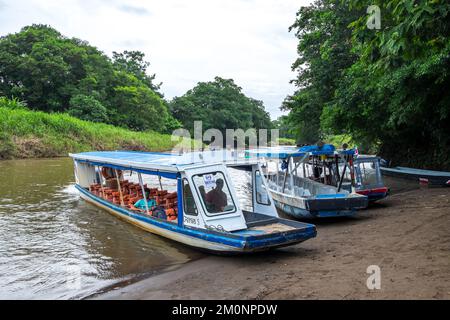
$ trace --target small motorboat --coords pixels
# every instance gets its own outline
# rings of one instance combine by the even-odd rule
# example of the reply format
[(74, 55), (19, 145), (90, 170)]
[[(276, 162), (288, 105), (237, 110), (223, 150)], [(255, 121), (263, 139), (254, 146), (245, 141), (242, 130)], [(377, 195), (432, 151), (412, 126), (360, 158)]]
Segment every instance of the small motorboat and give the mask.
[[(376, 156), (362, 155), (358, 154), (357, 149), (347, 149), (337, 150), (331, 145), (327, 145), (330, 150), (336, 150), (333, 152), (323, 153), (311, 153), (306, 161), (302, 164), (304, 175), (314, 181), (320, 182), (326, 185), (331, 185), (337, 187), (339, 191), (342, 189), (352, 192), (353, 191), (357, 193), (368, 197), (369, 202), (373, 202), (387, 197), (389, 190), (385, 185), (383, 181), (380, 169), (380, 164), (381, 158)], [(319, 149), (319, 146), (307, 146), (310, 150)]]
[(389, 190), (385, 185), (382, 177), (380, 164), (381, 158), (374, 156), (359, 156), (354, 159), (355, 177), (355, 189), (357, 193), (367, 196), (370, 202), (374, 202), (382, 199), (388, 196)]
[[(231, 153), (219, 151), (196, 152), (182, 155), (158, 153), (113, 151), (114, 152), (88, 152), (70, 155), (74, 161), (76, 185), (82, 199), (118, 217), (147, 231), (196, 248), (222, 254), (255, 252), (296, 244), (316, 236), (316, 229), (314, 225), (280, 218), (274, 205), (274, 201), (267, 191), (267, 182), (261, 173), (262, 169), (257, 161), (230, 161)], [(231, 180), (225, 163), (233, 163), (235, 168), (252, 173), (252, 210), (241, 210), (240, 200)], [(164, 186), (163, 181), (171, 181), (172, 190)]]
[(450, 186), (450, 172), (438, 171), (427, 170), (419, 169), (404, 167), (395, 167), (391, 168), (385, 167), (381, 167), (381, 171), (383, 175), (401, 178), (415, 180), (423, 184), (427, 184), (431, 186)]

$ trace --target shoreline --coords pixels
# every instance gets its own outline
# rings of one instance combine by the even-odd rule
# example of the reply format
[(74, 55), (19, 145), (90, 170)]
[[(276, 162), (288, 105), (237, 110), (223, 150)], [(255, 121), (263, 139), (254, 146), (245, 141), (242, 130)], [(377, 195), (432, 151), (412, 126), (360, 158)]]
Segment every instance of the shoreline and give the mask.
[[(94, 294), (86, 299), (312, 299), (450, 299), (450, 263), (448, 259), (450, 239), (450, 188), (422, 188), (395, 194), (366, 210), (362, 211), (354, 218), (315, 221), (318, 231), (318, 237), (295, 246), (247, 256), (209, 256), (188, 262), (173, 270), (161, 273), (110, 291)], [(366, 285), (368, 276), (367, 267), (377, 264), (381, 270), (381, 290), (369, 290)]]

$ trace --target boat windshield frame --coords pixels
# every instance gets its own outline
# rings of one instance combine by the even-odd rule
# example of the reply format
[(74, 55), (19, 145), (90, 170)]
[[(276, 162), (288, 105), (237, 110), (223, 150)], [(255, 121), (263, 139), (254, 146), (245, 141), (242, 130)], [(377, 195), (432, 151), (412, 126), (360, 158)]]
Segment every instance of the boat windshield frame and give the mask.
[[(233, 194), (227, 180), (228, 180), (223, 171), (217, 170), (218, 171), (213, 171), (207, 172), (197, 173), (193, 175), (191, 181), (193, 185), (196, 192), (197, 196), (200, 201), (203, 210), (205, 215), (208, 217), (215, 217), (232, 214), (237, 213), (238, 211)], [(228, 191), (228, 194), (231, 199), (233, 207), (233, 210), (226, 211), (220, 212), (210, 212), (207, 207), (204, 199), (200, 192), (199, 187), (199, 186), (194, 179), (195, 177), (200, 176), (198, 177), (203, 176), (209, 174), (215, 174), (219, 173), (222, 175), (224, 182), (224, 187), (226, 187)]]
[[(361, 185), (357, 185), (357, 188), (375, 188), (379, 187), (384, 186), (384, 182), (380, 171), (380, 159), (381, 158), (373, 156), (375, 157), (362, 157), (356, 158), (355, 162), (354, 163), (356, 176), (360, 176), (361, 182), (360, 180)], [(373, 164), (374, 166), (373, 170), (375, 171), (376, 183), (365, 183), (363, 182), (367, 182), (366, 176), (362, 171), (360, 165), (364, 165), (365, 164)], [(358, 183), (358, 181), (355, 182)], [(357, 167), (358, 169), (355, 168)]]

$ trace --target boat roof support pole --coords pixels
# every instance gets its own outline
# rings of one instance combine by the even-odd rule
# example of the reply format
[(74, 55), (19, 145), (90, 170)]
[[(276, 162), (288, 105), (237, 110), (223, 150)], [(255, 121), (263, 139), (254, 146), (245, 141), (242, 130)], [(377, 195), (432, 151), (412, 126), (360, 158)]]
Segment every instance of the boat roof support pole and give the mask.
[(104, 187), (103, 184), (103, 176), (101, 171), (100, 166), (96, 166), (98, 170), (99, 173), (100, 183), (102, 193), (102, 197), (105, 197)]
[(352, 193), (356, 192), (355, 191), (355, 171), (353, 159), (353, 156), (348, 156), (349, 160), (349, 166), (351, 179)]
[(290, 180), (291, 194), (294, 195), (295, 195), (294, 188), (294, 175), (293, 177), (294, 167), (293, 169), (294, 165), (293, 159), (294, 158), (290, 157), (289, 166), (291, 169), (290, 176)]
[(280, 190), (280, 186), (279, 175), (280, 174), (279, 169), (280, 164), (278, 160), (277, 162), (276, 165), (277, 163), (276, 178), (276, 191), (279, 191)]
[(161, 192), (163, 189), (161, 179), (161, 175), (158, 175), (159, 183)]
[[(291, 174), (292, 172), (293, 174), (294, 170), (297, 175), (297, 169), (302, 162), (304, 166), (304, 162), (308, 156), (309, 155), (306, 155), (302, 157), (301, 160), (298, 161), (293, 169), (291, 169)], [(293, 159), (291, 156), (292, 162), (292, 167), (293, 165)]]
[(289, 170), (289, 165), (291, 157), (292, 156), (289, 156), (286, 161), (288, 162), (288, 169), (287, 167), (284, 175), (283, 185), (282, 187), (282, 191), (284, 194), (285, 188), (287, 177)]
[(114, 169), (117, 182), (119, 194), (120, 198), (121, 206), (124, 206), (123, 194), (122, 191), (119, 177), (117, 169)]
[(138, 175), (139, 183), (143, 193), (143, 197), (145, 202), (145, 206), (147, 214), (150, 215), (150, 213), (148, 205), (147, 199), (143, 182), (142, 176), (140, 172), (138, 172)]
[(339, 184), (337, 192), (340, 192), (342, 186), (343, 180), (344, 179), (347, 166), (347, 159), (345, 156), (345, 162), (343, 170), (340, 181), (339, 180)]
[(336, 173), (336, 182), (340, 181), (339, 165), (339, 157), (337, 154), (335, 157)]
[(184, 214), (183, 213), (183, 184), (182, 179), (180, 174), (177, 178), (177, 192), (178, 198), (177, 196), (178, 205), (177, 203), (178, 213), (177, 219), (178, 221), (178, 225), (179, 227), (183, 227)]

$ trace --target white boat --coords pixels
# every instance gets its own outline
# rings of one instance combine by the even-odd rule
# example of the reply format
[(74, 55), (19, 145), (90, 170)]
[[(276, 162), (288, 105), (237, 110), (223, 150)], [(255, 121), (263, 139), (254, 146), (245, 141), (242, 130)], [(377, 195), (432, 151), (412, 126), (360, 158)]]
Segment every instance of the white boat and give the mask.
[[(276, 207), (286, 214), (295, 218), (316, 218), (346, 216), (353, 216), (358, 209), (366, 208), (368, 205), (368, 198), (355, 192), (355, 190), (345, 190), (341, 188), (310, 179), (308, 173), (305, 172), (306, 164), (312, 156), (329, 156), (335, 154), (334, 146), (332, 149), (324, 148), (291, 148), (280, 147), (278, 148), (262, 148), (254, 150), (250, 150), (246, 152), (246, 157), (250, 159), (257, 158), (263, 163), (264, 173), (267, 178), (268, 185), (271, 195), (274, 200)], [(324, 177), (328, 176), (326, 172), (313, 173)]]
[(384, 184), (380, 169), (380, 158), (375, 156), (358, 154), (355, 149), (347, 149), (343, 150), (337, 150), (333, 153), (326, 154), (310, 155), (307, 160), (302, 165), (302, 172), (306, 172), (303, 176), (326, 185), (330, 185), (338, 188), (338, 191), (342, 190), (353, 191), (357, 193), (368, 197), (369, 202), (374, 202), (387, 197), (389, 190)]
[[(273, 200), (267, 191), (267, 182), (261, 172), (261, 168), (257, 161), (239, 160), (228, 152), (200, 152), (181, 155), (155, 153), (112, 151), (114, 152), (89, 152), (69, 155), (74, 159), (76, 186), (83, 199), (108, 212), (147, 231), (193, 247), (219, 253), (241, 253), (261, 251), (296, 244), (316, 236), (315, 225), (279, 218)], [(238, 196), (228, 173), (227, 165), (252, 173), (252, 211), (241, 210)], [(164, 188), (162, 180), (174, 180), (175, 192), (170, 192)], [(157, 177), (155, 185), (151, 186), (149, 177)], [(144, 208), (136, 208), (138, 200), (145, 204)]]

